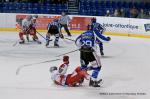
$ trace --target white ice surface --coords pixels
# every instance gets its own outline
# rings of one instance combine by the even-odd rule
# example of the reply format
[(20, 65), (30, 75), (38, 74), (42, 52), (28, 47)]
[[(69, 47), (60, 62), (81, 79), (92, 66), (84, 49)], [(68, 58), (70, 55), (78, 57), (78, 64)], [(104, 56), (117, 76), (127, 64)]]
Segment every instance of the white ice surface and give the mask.
[[(76, 49), (76, 48), (73, 42), (65, 40), (66, 41), (60, 40), (61, 48), (45, 48), (44, 40), (40, 37), (43, 43), (42, 45), (34, 44), (30, 44), (20, 45), (12, 46), (18, 39), (18, 33), (10, 33), (4, 32), (6, 33), (0, 33), (0, 99), (149, 99), (150, 87), (150, 40), (148, 39), (133, 38), (125, 37), (111, 37), (112, 41), (109, 43), (105, 43), (104, 46), (105, 57), (101, 58), (102, 64), (102, 70), (99, 77), (103, 79), (103, 84), (101, 88), (92, 88), (88, 87), (88, 81), (85, 81), (84, 86), (75, 88), (71, 88), (58, 86), (54, 85), (50, 78), (49, 70), (50, 66), (56, 66), (60, 65), (61, 61), (59, 61), (30, 66), (22, 69), (18, 75), (15, 74), (17, 68), (20, 66), (32, 63), (40, 62), (54, 59), (58, 58), (57, 55)], [(70, 66), (68, 72), (69, 74), (73, 71), (75, 67), (80, 65), (79, 58), (79, 52), (73, 52), (75, 53), (69, 54), (70, 58)], [(146, 95), (102, 95), (99, 93), (106, 93), (136, 93), (140, 92), (142, 93), (146, 93)], [(76, 35), (71, 38), (75, 39)], [(53, 44), (51, 41), (51, 47)]]

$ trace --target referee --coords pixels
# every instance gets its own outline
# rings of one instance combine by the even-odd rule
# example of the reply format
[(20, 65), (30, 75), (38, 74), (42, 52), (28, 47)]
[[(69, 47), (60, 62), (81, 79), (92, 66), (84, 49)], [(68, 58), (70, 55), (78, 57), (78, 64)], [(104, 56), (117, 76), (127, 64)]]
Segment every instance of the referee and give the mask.
[[(67, 13), (63, 12), (62, 12), (60, 20), (59, 18), (60, 28), (62, 28), (63, 26), (66, 32), (67, 32), (68, 36), (72, 36), (68, 28), (68, 24), (71, 20), (69, 16), (65, 14)], [(62, 29), (60, 29), (60, 30), (61, 30)]]

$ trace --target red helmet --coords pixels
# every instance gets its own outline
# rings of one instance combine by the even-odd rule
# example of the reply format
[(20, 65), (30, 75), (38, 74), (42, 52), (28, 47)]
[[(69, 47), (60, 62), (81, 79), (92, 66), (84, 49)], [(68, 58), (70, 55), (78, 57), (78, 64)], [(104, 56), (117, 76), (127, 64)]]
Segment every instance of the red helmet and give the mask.
[(69, 56), (63, 56), (63, 62), (67, 62), (68, 64), (69, 60)]

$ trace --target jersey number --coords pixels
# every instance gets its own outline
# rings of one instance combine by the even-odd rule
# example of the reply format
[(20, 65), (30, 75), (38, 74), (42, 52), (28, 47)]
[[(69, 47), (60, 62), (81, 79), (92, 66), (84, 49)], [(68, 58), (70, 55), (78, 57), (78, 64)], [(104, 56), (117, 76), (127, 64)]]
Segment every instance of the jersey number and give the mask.
[(84, 41), (83, 40), (83, 45), (92, 46), (92, 41), (88, 40)]

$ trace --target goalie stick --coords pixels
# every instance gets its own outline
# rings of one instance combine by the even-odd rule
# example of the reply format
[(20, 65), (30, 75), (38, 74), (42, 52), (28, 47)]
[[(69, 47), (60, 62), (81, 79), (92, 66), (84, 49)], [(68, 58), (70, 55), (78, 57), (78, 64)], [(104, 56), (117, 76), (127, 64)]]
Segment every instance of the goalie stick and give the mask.
[(28, 67), (34, 65), (40, 64), (44, 63), (57, 61), (61, 59), (52, 59), (54, 60), (50, 60), (41, 62), (28, 64), (21, 66), (18, 67), (16, 71), (16, 75), (18, 75), (21, 70), (22, 69), (26, 67)]

